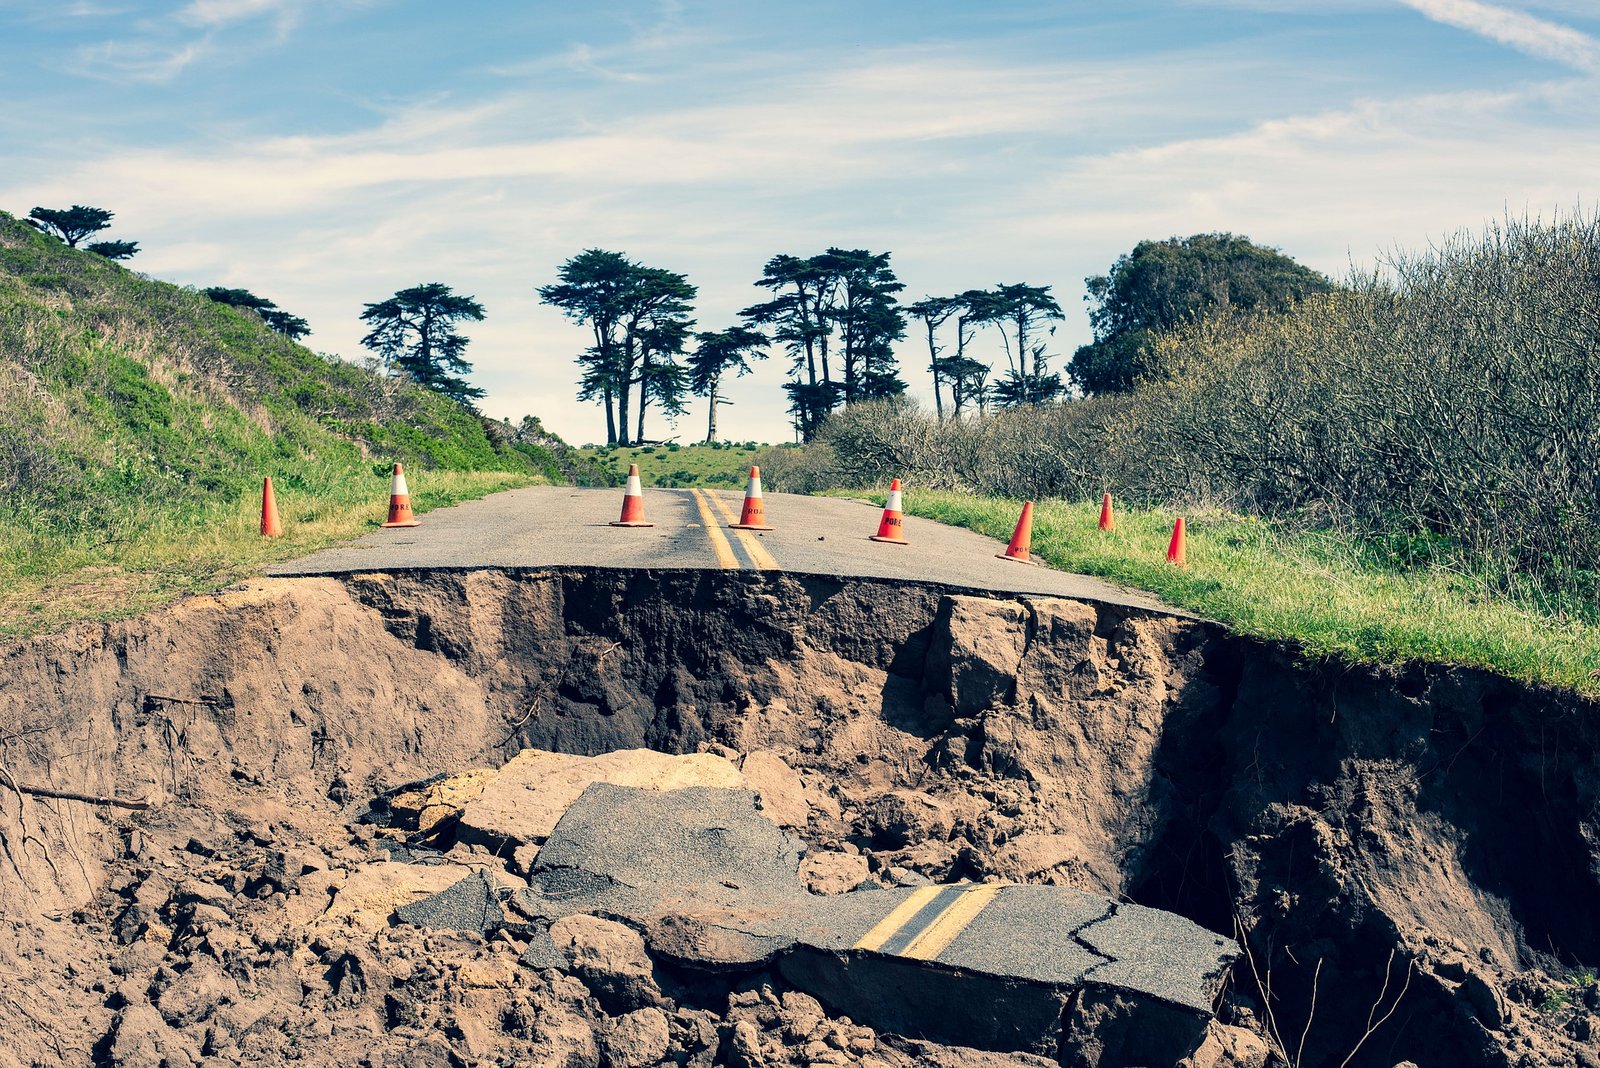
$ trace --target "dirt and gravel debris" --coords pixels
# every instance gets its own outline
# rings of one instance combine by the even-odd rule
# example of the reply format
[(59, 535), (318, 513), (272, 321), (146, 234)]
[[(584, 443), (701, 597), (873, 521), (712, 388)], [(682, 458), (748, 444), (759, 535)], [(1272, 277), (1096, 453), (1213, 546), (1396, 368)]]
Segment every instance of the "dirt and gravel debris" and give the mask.
[(807, 844), (811, 890), (991, 879), (1073, 886), (1176, 912), (1240, 937), (1249, 952), (1193, 1065), (1260, 1065), (1271, 1043), (1305, 1065), (1357, 1065), (1600, 1065), (1600, 914), (1600, 709), (1587, 700), (1447, 667), (1380, 670), (1317, 662), (1198, 623), (1065, 600), (967, 596), (929, 587), (734, 573), (489, 572), (263, 581), (136, 618), (0, 646), (0, 764), (19, 782), (153, 803), (143, 812), (0, 790), (0, 1065), (441, 1064), (1094, 1064), (1089, 1041), (1049, 1059), (937, 1047), (836, 1017), (773, 974), (710, 982), (650, 960), (635, 989), (579, 968), (520, 965), (532, 942), (514, 933), (426, 930), (391, 917), (473, 872), (504, 880), (526, 875), (539, 843), (460, 831), (460, 817), (492, 770), (528, 747), (586, 756), (640, 747), (724, 759)]

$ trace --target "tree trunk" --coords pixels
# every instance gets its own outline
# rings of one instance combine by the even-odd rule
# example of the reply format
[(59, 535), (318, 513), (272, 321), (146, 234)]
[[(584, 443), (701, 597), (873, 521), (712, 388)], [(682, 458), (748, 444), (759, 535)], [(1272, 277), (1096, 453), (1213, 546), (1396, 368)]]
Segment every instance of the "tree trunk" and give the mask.
[(607, 445), (617, 445), (617, 437), (613, 391), (608, 385), (604, 392), (604, 396), (607, 430)]
[(932, 375), (935, 393), (936, 417), (940, 421), (944, 420), (944, 412), (941, 389), (941, 376), (935, 336), (935, 324), (931, 318), (926, 321), (929, 348), (930, 354), (930, 371)]
[(618, 416), (619, 444), (626, 446), (630, 444), (628, 437), (631, 409), (630, 400), (634, 361), (634, 341), (631, 329), (624, 341), (622, 361), (616, 375), (619, 392)]
[(717, 391), (719, 382), (717, 377), (711, 377), (708, 394), (708, 431), (705, 440), (705, 444), (713, 444), (716, 440), (716, 423), (718, 400)]

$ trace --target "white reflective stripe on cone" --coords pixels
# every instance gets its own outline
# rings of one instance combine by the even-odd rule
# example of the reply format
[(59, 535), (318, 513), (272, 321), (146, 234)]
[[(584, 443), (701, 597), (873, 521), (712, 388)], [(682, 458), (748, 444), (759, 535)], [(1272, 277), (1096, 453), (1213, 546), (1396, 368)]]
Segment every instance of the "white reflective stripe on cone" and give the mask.
[(641, 478), (637, 475), (630, 475), (628, 478), (625, 491), (625, 496), (637, 497), (642, 496)]
[(763, 498), (760, 476), (753, 476), (749, 481), (747, 491), (746, 498)]
[(398, 471), (393, 475), (391, 495), (397, 497), (409, 497), (409, 491), (404, 472)]
[(898, 512), (902, 512), (902, 493), (898, 489), (890, 492), (886, 508), (888, 511)]

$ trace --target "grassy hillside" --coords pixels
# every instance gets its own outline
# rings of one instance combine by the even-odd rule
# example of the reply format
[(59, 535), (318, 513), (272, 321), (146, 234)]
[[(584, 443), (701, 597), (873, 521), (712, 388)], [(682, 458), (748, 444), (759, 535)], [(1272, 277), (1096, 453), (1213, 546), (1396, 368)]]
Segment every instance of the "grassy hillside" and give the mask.
[(642, 483), (646, 486), (671, 487), (713, 486), (726, 487), (743, 487), (759, 447), (755, 442), (731, 443), (629, 447), (605, 446), (582, 449), (581, 454), (625, 477), (631, 464), (638, 464)]
[[(65, 245), (0, 212), (0, 632), (32, 632), (74, 618), (131, 612), (188, 590), (215, 587), (266, 563), (358, 532), (381, 520), (390, 464), (405, 461), (422, 508), (542, 479), (557, 479), (580, 462), (554, 438), (516, 433), (436, 394), (318, 355), (273, 333), (256, 317)], [(255, 537), (262, 476), (274, 476), (290, 537), (271, 543)]]

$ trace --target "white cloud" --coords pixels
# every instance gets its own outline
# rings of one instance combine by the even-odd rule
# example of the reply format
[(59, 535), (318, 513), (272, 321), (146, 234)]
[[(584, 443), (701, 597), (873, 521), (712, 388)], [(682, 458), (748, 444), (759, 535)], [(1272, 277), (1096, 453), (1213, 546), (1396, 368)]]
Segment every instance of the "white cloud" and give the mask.
[(1510, 8), (1474, 0), (1399, 0), (1405, 5), (1438, 22), (1469, 31), (1536, 57), (1555, 61), (1584, 72), (1600, 72), (1600, 40), (1578, 30)]
[(71, 69), (77, 73), (100, 80), (122, 83), (164, 83), (172, 81), (188, 66), (206, 54), (210, 45), (209, 37), (176, 45), (143, 40), (110, 41), (80, 47), (75, 54)]

